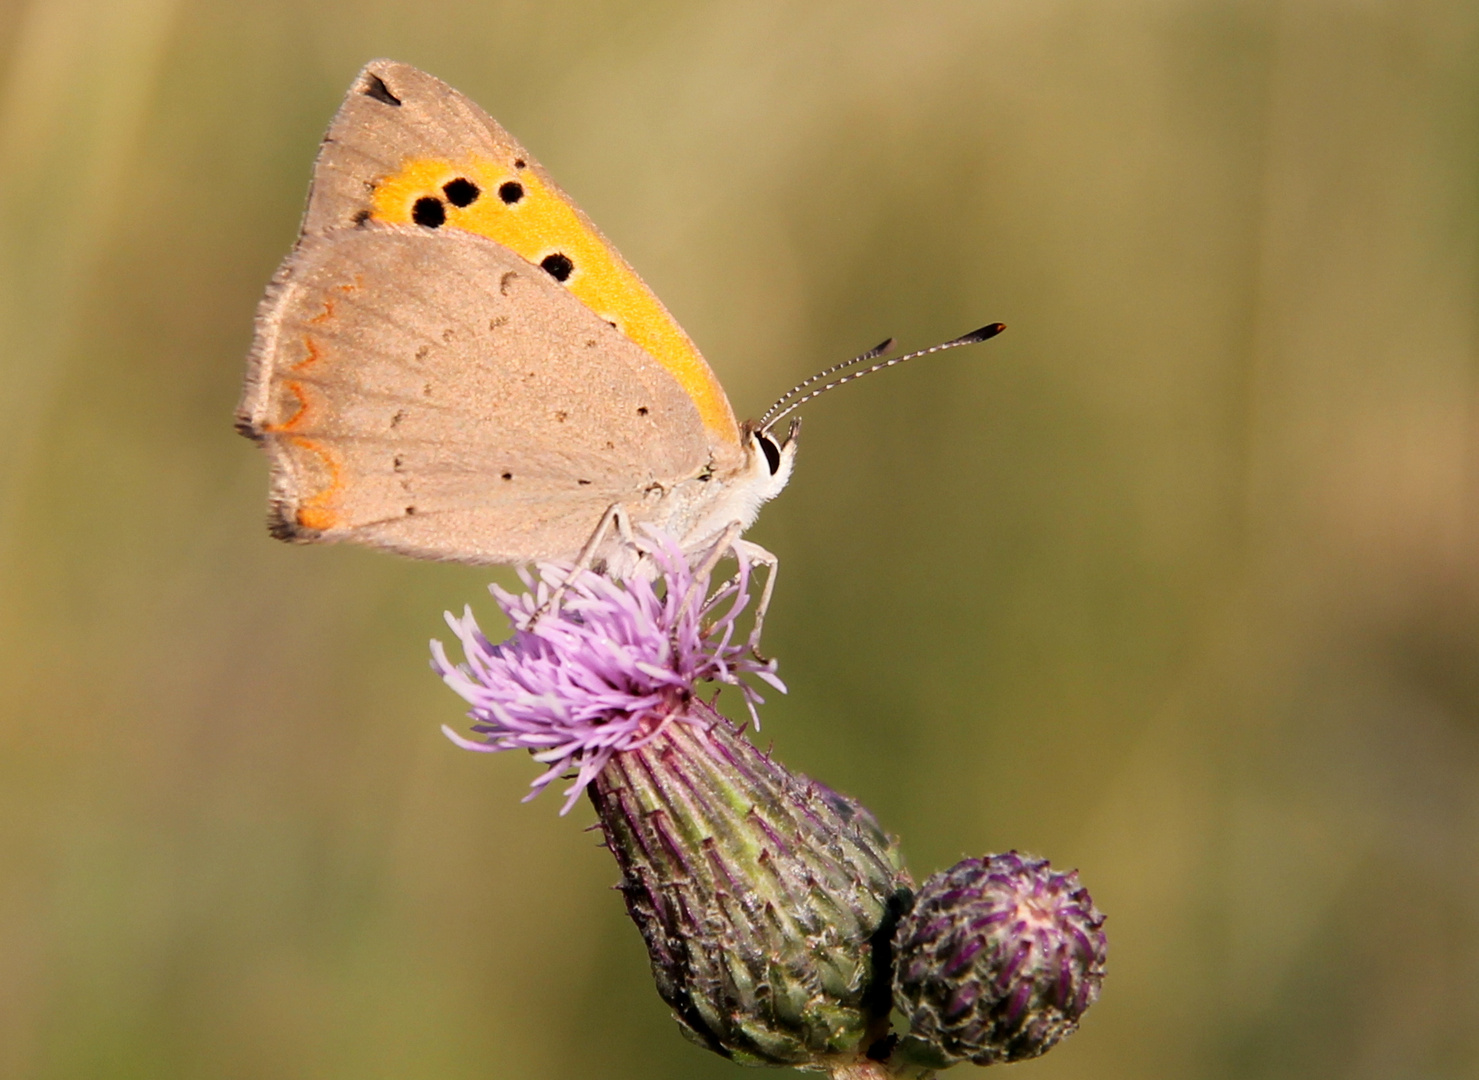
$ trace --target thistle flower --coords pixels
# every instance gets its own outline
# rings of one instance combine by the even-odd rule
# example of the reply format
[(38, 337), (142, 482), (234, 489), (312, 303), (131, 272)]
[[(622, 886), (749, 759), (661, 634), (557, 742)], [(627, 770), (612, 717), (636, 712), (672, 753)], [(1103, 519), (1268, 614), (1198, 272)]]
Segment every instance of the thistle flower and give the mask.
[(911, 1027), (899, 1048), (900, 1055), (939, 1068), (967, 1060), (984, 1066), (1036, 1057), (1073, 1032), (1085, 1010), (1097, 999), (1103, 978), (1106, 946), (1102, 917), (1074, 872), (1054, 873), (1047, 862), (1011, 853), (965, 860), (925, 881), (912, 911), (901, 921), (895, 936), (894, 1002)]
[(741, 556), (738, 575), (714, 591), (672, 543), (658, 547), (659, 582), (613, 582), (593, 574), (575, 574), (559, 604), (550, 605), (550, 592), (570, 570), (546, 566), (522, 596), (492, 590), (516, 629), (509, 641), (493, 646), (469, 615), (449, 620), (468, 658), (457, 666), (434, 644), (435, 669), (471, 706), (477, 740), (451, 735), (458, 744), (474, 750), (528, 749), (550, 767), (533, 783), (536, 793), (566, 769), (576, 770), (565, 808), (587, 789), (606, 843), (618, 862), (627, 909), (647, 945), (657, 987), (685, 1033), (703, 1046), (740, 1062), (845, 1070), (888, 1031), (890, 1008), (889, 950), (894, 926), (910, 895), (898, 848), (860, 804), (784, 768), (698, 695), (700, 680), (738, 686), (754, 719), (759, 697), (742, 676), (752, 675), (782, 690), (773, 662), (760, 662), (737, 636), (736, 621), (749, 603), (749, 567)]
[[(495, 646), (482, 633), (469, 607), (460, 619), (448, 612), (447, 622), (461, 642), (466, 661), (454, 665), (439, 641), (432, 641), (433, 666), (452, 689), (469, 702), (475, 740), (443, 728), (450, 739), (465, 749), (485, 752), (524, 749), (549, 768), (531, 783), (530, 799), (568, 769), (577, 771), (561, 813), (567, 813), (584, 789), (616, 753), (638, 749), (675, 723), (701, 723), (686, 709), (702, 681), (736, 685), (758, 727), (755, 706), (764, 700), (742, 676), (753, 675), (784, 692), (773, 662), (756, 659), (747, 641), (736, 641), (736, 620), (748, 604), (749, 564), (741, 559), (737, 576), (709, 596), (709, 574), (699, 576), (675, 544), (660, 539), (654, 554), (665, 589), (660, 593), (652, 580), (616, 582), (594, 573), (557, 565), (541, 565), (538, 581), (526, 569), (519, 572), (528, 592), (514, 594), (492, 585), (490, 591), (515, 629), (511, 639)], [(563, 583), (566, 591), (552, 607), (551, 594)]]
[[(896, 843), (860, 804), (781, 766), (699, 695), (701, 681), (736, 686), (757, 725), (760, 697), (747, 675), (783, 690), (772, 661), (761, 661), (736, 627), (750, 600), (750, 567), (738, 552), (739, 572), (710, 595), (710, 582), (671, 541), (657, 537), (659, 580), (622, 582), (556, 565), (523, 575), (526, 593), (491, 592), (515, 628), (509, 640), (494, 646), (469, 613), (448, 619), (467, 657), (457, 665), (433, 642), (434, 668), (471, 705), (474, 739), (447, 732), (460, 746), (479, 751), (526, 749), (548, 768), (532, 782), (531, 798), (562, 773), (574, 772), (562, 813), (587, 791), (620, 871), (627, 910), (645, 940), (658, 989), (685, 1033), (701, 1045), (744, 1064), (796, 1065), (842, 1077), (917, 1077), (965, 1060), (987, 1065), (1037, 1056), (1071, 1032), (1098, 994), (1104, 968), (1103, 919), (1075, 877), (1014, 853), (964, 861), (927, 881), (916, 901)], [(891, 1006), (906, 1015), (910, 1030), (901, 1041), (888, 1032)]]

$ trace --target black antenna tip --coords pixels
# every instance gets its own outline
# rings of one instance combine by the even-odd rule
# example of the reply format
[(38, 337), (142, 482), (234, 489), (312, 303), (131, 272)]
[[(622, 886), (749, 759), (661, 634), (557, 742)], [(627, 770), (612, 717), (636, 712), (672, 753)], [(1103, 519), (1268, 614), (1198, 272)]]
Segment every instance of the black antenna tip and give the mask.
[(1006, 328), (1005, 324), (997, 322), (984, 326), (957, 339), (955, 343), (974, 343), (986, 341), (998, 335)]

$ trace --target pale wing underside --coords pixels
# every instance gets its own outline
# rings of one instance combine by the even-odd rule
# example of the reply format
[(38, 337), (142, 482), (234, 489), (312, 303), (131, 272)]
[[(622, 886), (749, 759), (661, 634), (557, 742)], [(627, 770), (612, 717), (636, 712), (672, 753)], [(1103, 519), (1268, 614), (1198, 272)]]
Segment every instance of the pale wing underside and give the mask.
[[(306, 237), (357, 224), (357, 216), (371, 209), (371, 195), (377, 180), (400, 169), (407, 159), (476, 153), (502, 160), (520, 159), (555, 191), (559, 187), (517, 141), (472, 101), (440, 80), (409, 65), (384, 59), (366, 64), (333, 120), (319, 153), (302, 230)], [(596, 233), (595, 226), (580, 213), (581, 222)]]
[[(339, 228), (354, 227), (371, 215), (386, 223), (405, 223), (410, 219), (384, 216), (375, 209), (377, 188), (414, 161), (452, 159), (464, 164), (476, 158), (504, 164), (522, 176), (531, 176), (574, 222), (576, 231), (598, 246), (619, 280), (597, 286), (600, 273), (570, 283), (599, 314), (614, 322), (687, 385), (716, 441), (730, 445), (720, 452), (737, 453), (741, 439), (732, 409), (714, 374), (681, 327), (610, 242), (522, 146), (474, 102), (440, 80), (409, 65), (384, 59), (370, 62), (361, 70), (335, 117), (320, 148), (303, 225), (304, 237), (320, 236)], [(563, 241), (554, 235), (544, 236), (534, 252), (469, 221), (464, 227), (517, 250), (536, 264)], [(447, 207), (449, 230), (462, 211)], [(498, 201), (491, 189), (482, 196), (484, 206)]]
[(607, 507), (620, 502), (640, 518), (674, 483), (703, 472), (711, 452), (696, 408), (668, 372), (539, 269), (499, 245), (468, 233), (370, 224), (305, 238), (263, 303), (237, 423), (271, 453), (273, 531), (290, 539), (359, 541), (423, 557), (499, 563), (572, 556), (587, 541)]

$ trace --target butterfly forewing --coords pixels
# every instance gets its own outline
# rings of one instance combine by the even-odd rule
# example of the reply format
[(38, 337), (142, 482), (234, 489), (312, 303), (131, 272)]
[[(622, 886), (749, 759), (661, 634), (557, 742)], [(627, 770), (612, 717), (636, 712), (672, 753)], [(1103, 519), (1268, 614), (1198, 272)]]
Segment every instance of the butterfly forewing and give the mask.
[(696, 347), (632, 268), (524, 148), (472, 101), (437, 79), (407, 65), (379, 59), (362, 69), (334, 120), (319, 153), (303, 231), (307, 238), (371, 222), (418, 225), (435, 232), (469, 231), (493, 240), (544, 270), (605, 321), (612, 324), (667, 369), (694, 402), (714, 442), (737, 448), (740, 434), (725, 394)]

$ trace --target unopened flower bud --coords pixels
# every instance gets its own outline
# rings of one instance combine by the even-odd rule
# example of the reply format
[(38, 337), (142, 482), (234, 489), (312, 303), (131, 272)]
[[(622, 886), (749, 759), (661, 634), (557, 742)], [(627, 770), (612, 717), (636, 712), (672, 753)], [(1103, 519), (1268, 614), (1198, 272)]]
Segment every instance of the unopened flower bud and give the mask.
[(894, 1003), (911, 1028), (898, 1050), (905, 1057), (941, 1068), (967, 1060), (983, 1066), (1039, 1056), (1075, 1030), (1084, 1012), (1097, 999), (1104, 974), (1106, 939), (1102, 929), (1104, 919), (1074, 873), (1054, 873), (1047, 862), (1012, 853), (965, 860), (927, 880), (895, 933)]

